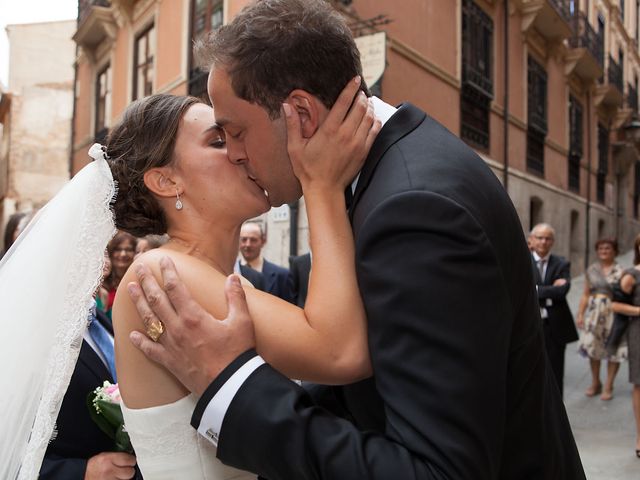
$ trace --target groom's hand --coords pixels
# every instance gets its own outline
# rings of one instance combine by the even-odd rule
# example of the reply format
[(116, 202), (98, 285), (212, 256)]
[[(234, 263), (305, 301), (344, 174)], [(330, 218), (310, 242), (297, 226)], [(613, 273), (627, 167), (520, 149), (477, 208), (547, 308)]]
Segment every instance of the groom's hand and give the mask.
[(130, 339), (147, 357), (165, 367), (187, 388), (200, 396), (208, 386), (236, 357), (255, 346), (254, 331), (244, 292), (236, 275), (229, 275), (225, 287), (225, 292), (229, 309), (227, 318), (220, 320), (213, 317), (194, 300), (179, 276), (172, 261), (167, 257), (160, 260), (164, 289), (159, 286), (150, 270), (144, 264), (136, 268), (139, 284), (132, 283), (128, 285), (128, 291), (147, 328), (160, 320), (165, 330), (156, 343), (140, 332), (131, 332)]

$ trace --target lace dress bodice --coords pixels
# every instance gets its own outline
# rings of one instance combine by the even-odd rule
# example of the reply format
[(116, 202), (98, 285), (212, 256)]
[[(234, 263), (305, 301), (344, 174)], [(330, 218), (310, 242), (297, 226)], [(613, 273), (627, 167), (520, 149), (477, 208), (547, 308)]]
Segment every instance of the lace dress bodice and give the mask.
[(130, 409), (121, 403), (125, 426), (135, 450), (138, 464), (145, 480), (243, 480), (256, 479), (256, 475), (223, 465), (216, 457), (216, 450), (214, 446), (199, 436), (189, 423), (197, 400), (192, 394), (170, 404), (142, 409)]

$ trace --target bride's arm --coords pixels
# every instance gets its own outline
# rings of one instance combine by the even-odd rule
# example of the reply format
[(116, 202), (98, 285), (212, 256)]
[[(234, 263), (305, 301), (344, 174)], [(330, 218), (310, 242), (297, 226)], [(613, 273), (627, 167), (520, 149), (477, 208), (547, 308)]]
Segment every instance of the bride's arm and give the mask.
[[(291, 157), (304, 189), (311, 230), (310, 234), (314, 260), (305, 311), (279, 299), (249, 288), (246, 294), (251, 315), (254, 320), (257, 348), (267, 361), (290, 377), (312, 380), (323, 383), (346, 383), (365, 377), (370, 371), (367, 347), (365, 317), (356, 282), (353, 239), (344, 204), (344, 188), (355, 176), (380, 127), (366, 101), (361, 98), (349, 109), (355, 90), (348, 86), (325, 121), (309, 140), (304, 140), (296, 129), (300, 125), (295, 111), (288, 117)], [(196, 391), (203, 386), (201, 378), (196, 383), (193, 372), (202, 370), (200, 377), (213, 378), (218, 368), (213, 365), (241, 350), (230, 347), (231, 337), (239, 338), (237, 328), (211, 319), (199, 306), (218, 319), (227, 315), (223, 276), (203, 281), (194, 268), (184, 268), (184, 259), (176, 263), (181, 282), (170, 267), (160, 273), (158, 251), (142, 258), (147, 268), (138, 278), (149, 301), (150, 307), (136, 287), (132, 293), (137, 309), (128, 297), (121, 302), (137, 319), (127, 330), (143, 330), (141, 318), (148, 324), (157, 316), (169, 326), (160, 343), (136, 342), (145, 353), (165, 366)], [(163, 280), (173, 304), (169, 304), (164, 293), (159, 290), (154, 278), (162, 285)], [(144, 359), (141, 353), (136, 351), (135, 355)], [(299, 158), (304, 158), (305, 163), (300, 165)], [(226, 348), (222, 357), (220, 348)]]

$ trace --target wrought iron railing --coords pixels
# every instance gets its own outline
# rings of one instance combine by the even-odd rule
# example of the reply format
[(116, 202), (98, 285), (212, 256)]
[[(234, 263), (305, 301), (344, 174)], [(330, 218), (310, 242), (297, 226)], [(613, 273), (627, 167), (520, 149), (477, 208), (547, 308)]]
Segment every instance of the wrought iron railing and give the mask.
[(79, 0), (78, 5), (78, 15), (77, 22), (79, 26), (86, 18), (89, 14), (92, 6), (110, 7), (111, 5), (110, 0)]
[(617, 62), (616, 63), (611, 55), (609, 55), (608, 76), (608, 84), (615, 86), (622, 94), (623, 90), (623, 74), (622, 69)]
[(597, 61), (600, 67), (604, 70), (604, 39), (602, 34), (595, 31), (590, 24), (586, 15), (582, 12), (576, 12), (572, 19), (573, 35), (569, 42), (573, 48), (586, 48), (589, 52)]
[(635, 112), (639, 111), (638, 110), (638, 93), (636, 88), (630, 84), (628, 84), (627, 103), (628, 107), (632, 109)]
[(568, 22), (571, 20), (572, 14), (570, 4), (570, 0), (548, 0), (553, 7), (560, 15), (564, 19)]

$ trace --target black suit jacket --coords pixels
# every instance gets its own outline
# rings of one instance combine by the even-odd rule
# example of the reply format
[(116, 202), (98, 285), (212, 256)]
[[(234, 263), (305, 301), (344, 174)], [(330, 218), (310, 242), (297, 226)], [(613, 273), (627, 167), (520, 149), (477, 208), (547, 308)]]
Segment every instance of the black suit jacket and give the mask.
[[(80, 480), (84, 479), (87, 461), (91, 457), (105, 451), (114, 451), (114, 442), (98, 428), (89, 415), (86, 403), (87, 395), (106, 380), (113, 382), (111, 374), (90, 345), (83, 340), (78, 360), (56, 421), (57, 437), (48, 445), (40, 472), (40, 479), (49, 480)], [(113, 334), (112, 324), (108, 317), (98, 310), (97, 319)]]
[(306, 300), (311, 266), (311, 254), (309, 253), (297, 256), (291, 256), (289, 259), (292, 289), (293, 303), (302, 308), (304, 305)]
[(266, 364), (257, 369), (241, 387), (224, 416), (217, 456), (225, 463), (256, 472), (272, 480), (287, 479), (524, 479), (565, 480), (585, 478), (566, 414), (546, 358), (530, 257), (515, 208), (494, 174), (470, 148), (419, 109), (405, 103), (386, 124), (375, 141), (359, 179), (350, 213), (355, 237), (357, 275), (368, 318), (368, 335), (374, 378), (341, 391), (358, 425), (341, 419), (314, 405), (305, 392)]
[[(549, 257), (544, 279), (542, 279), (534, 258), (532, 254), (532, 264), (538, 290), (539, 306), (547, 309), (548, 315), (548, 319), (551, 336), (560, 344), (565, 344), (578, 340), (578, 334), (575, 326), (573, 317), (566, 299), (566, 296), (570, 288), (570, 263), (563, 257), (551, 254)], [(568, 282), (562, 286), (553, 286), (554, 281), (559, 279), (564, 279)]]
[(263, 260), (262, 274), (265, 279), (265, 291), (286, 301), (293, 303), (293, 298), (290, 274), (288, 270), (264, 259)]

